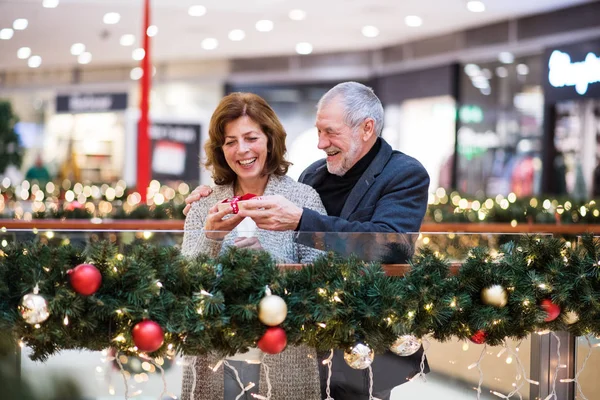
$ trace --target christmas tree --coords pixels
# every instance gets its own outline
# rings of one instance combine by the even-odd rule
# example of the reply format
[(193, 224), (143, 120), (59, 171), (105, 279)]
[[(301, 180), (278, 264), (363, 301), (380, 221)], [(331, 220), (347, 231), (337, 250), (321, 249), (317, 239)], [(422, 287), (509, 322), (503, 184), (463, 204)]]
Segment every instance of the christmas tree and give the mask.
[(19, 141), (19, 139), (14, 129), (14, 126), (17, 121), (17, 117), (13, 112), (11, 104), (6, 101), (0, 101), (0, 173), (4, 172), (9, 165), (15, 165), (18, 169), (21, 165), (22, 157), (22, 150)]

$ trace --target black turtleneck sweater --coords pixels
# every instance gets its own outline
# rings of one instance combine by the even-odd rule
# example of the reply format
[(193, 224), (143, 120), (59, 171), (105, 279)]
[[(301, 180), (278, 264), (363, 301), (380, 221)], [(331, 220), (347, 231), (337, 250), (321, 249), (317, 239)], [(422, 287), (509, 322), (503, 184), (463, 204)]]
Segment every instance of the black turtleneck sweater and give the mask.
[(379, 137), (376, 142), (366, 155), (359, 160), (345, 175), (339, 176), (332, 174), (327, 171), (324, 179), (313, 187), (319, 194), (329, 216), (335, 216), (339, 217), (346, 201), (350, 193), (363, 174), (367, 169), (376, 156), (381, 147), (381, 140)]

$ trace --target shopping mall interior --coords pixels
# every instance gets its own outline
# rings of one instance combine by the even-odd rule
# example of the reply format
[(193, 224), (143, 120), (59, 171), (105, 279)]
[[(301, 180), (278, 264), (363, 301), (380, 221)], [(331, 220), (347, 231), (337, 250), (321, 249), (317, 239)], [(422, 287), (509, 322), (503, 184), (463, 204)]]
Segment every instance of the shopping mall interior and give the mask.
[[(392, 148), (418, 160), (429, 176), (427, 207), (420, 232), (408, 232), (412, 259), (399, 261), (382, 255), (403, 245), (406, 232), (383, 230), (385, 238), (354, 229), (354, 233), (327, 232), (312, 241), (315, 248), (381, 265), (408, 298), (416, 284), (415, 310), (405, 308), (408, 318), (387, 310), (386, 323), (372, 324), (386, 298), (375, 305), (354, 303), (332, 288), (331, 303), (346, 309), (305, 329), (297, 309), (308, 315), (306, 325), (321, 311), (310, 310), (289, 297), (286, 323), (288, 344), (365, 342), (379, 349), (389, 333), (409, 335), (424, 351), (414, 375), (402, 377), (391, 389), (391, 399), (600, 399), (600, 384), (595, 376), (600, 365), (600, 245), (585, 234), (600, 234), (600, 0), (0, 0), (0, 331), (9, 339), (0, 344), (0, 380), (20, 387), (8, 399), (201, 399), (194, 374), (194, 390), (185, 394), (181, 383), (199, 350), (230, 351), (257, 346), (259, 325), (258, 301), (266, 293), (263, 287), (240, 289), (245, 303), (230, 307), (217, 328), (210, 316), (201, 316), (205, 306), (224, 295), (216, 289), (225, 275), (218, 271), (213, 295), (208, 287), (187, 288), (189, 293), (160, 274), (167, 274), (158, 261), (175, 260), (179, 253), (149, 258), (139, 246), (155, 251), (180, 250), (184, 241), (185, 199), (199, 185), (214, 186), (212, 171), (204, 166), (212, 114), (226, 94), (243, 91), (260, 95), (272, 107), (285, 129), (287, 175), (295, 180), (312, 164), (328, 156), (319, 145), (320, 131), (315, 127), (318, 100), (340, 82), (355, 81), (372, 88), (384, 107), (382, 138)], [(90, 263), (99, 268), (103, 281), (97, 294), (74, 294), (66, 271), (69, 263)], [(131, 329), (139, 321), (157, 320), (164, 333), (157, 348), (141, 353)], [(278, 391), (266, 393), (262, 382), (235, 381), (240, 395), (230, 398), (283, 400)], [(205, 324), (193, 330), (182, 322), (190, 311), (174, 311), (164, 303), (189, 301)], [(359, 372), (371, 391), (360, 399), (377, 399), (378, 375), (363, 365)], [(235, 319), (235, 307), (246, 307), (250, 317), (245, 321), (252, 328), (237, 343), (235, 328), (248, 329)], [(553, 320), (544, 319), (546, 308), (517, 309), (546, 299), (559, 309)], [(25, 296), (37, 296), (37, 320), (25, 318)], [(486, 292), (490, 287), (500, 288), (501, 305), (490, 304)], [(105, 256), (97, 243), (111, 243), (115, 252)], [(152, 282), (133, 282), (138, 275), (152, 272)], [(277, 278), (290, 285), (301, 285), (301, 278)], [(274, 291), (288, 300), (289, 293), (273, 282)], [(453, 272), (439, 277), (442, 270), (431, 256)], [(147, 289), (162, 305), (143, 299)], [(439, 309), (445, 301), (458, 315)], [(109, 304), (116, 311), (104, 313), (97, 310)], [(470, 305), (456, 305), (463, 294)], [(422, 279), (409, 280), (425, 268)], [(537, 289), (520, 288), (519, 280)], [(479, 259), (475, 247), (486, 249)], [(472, 272), (479, 261), (481, 273)], [(478, 341), (477, 332), (489, 335)]]

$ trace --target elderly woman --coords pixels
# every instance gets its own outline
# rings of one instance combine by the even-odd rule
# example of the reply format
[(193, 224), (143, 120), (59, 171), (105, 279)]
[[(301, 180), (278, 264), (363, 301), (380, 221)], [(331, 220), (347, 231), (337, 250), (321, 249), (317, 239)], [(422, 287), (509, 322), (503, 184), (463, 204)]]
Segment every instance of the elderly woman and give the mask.
[[(204, 253), (215, 256), (228, 246), (246, 247), (267, 250), (278, 262), (293, 263), (309, 262), (318, 254), (316, 250), (295, 243), (292, 232), (268, 231), (257, 228), (251, 219), (234, 214), (231, 206), (217, 207), (223, 200), (247, 194), (264, 195), (280, 195), (293, 200), (298, 206), (312, 209), (325, 215), (325, 209), (317, 192), (309, 186), (297, 182), (286, 175), (290, 163), (284, 159), (286, 133), (272, 108), (259, 96), (249, 93), (232, 93), (221, 100), (210, 121), (208, 141), (205, 146), (207, 160), (205, 166), (211, 170), (215, 184), (210, 195), (194, 203), (186, 218), (182, 254), (192, 257)], [(308, 400), (320, 398), (318, 370), (315, 351), (304, 346), (296, 347), (291, 346), (278, 355), (265, 355), (263, 360), (271, 369), (272, 399)], [(183, 399), (191, 399), (192, 390), (194, 400), (236, 399), (241, 390), (232, 370), (229, 366), (213, 372), (207, 366), (217, 364), (218, 359), (216, 355), (209, 354), (189, 361), (184, 371), (183, 390)], [(242, 399), (251, 399), (251, 392), (267, 395), (266, 377), (260, 373), (260, 364), (243, 362), (247, 359), (256, 360), (262, 357), (258, 349), (252, 349), (247, 353), (237, 355), (226, 361), (236, 369), (244, 385), (258, 382), (258, 386), (243, 395)], [(196, 386), (192, 387), (194, 379), (192, 368), (196, 371)]]

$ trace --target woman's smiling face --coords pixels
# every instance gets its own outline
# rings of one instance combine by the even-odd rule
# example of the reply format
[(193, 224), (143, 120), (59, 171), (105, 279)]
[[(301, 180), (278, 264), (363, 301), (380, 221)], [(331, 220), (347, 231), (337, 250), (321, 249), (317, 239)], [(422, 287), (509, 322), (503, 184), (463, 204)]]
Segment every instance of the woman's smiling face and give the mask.
[(223, 144), (223, 152), (227, 163), (241, 181), (254, 179), (262, 177), (268, 154), (268, 139), (266, 135), (256, 123), (249, 116), (243, 116), (225, 125), (225, 140)]

